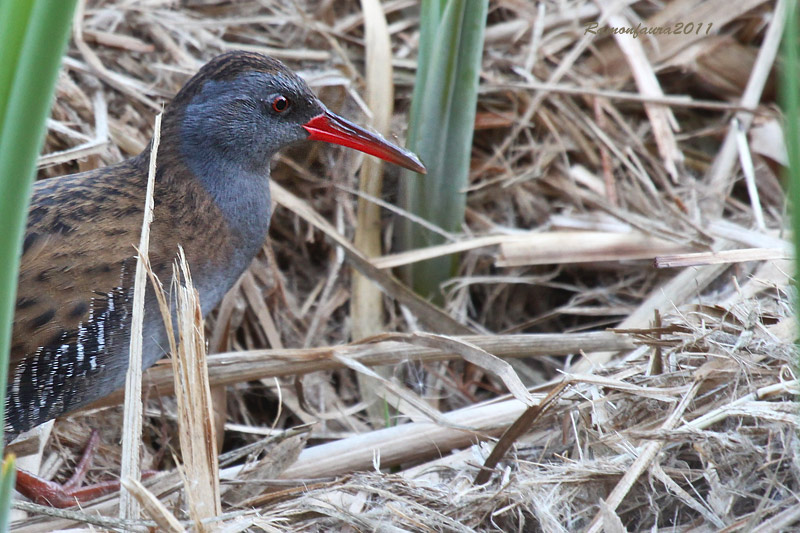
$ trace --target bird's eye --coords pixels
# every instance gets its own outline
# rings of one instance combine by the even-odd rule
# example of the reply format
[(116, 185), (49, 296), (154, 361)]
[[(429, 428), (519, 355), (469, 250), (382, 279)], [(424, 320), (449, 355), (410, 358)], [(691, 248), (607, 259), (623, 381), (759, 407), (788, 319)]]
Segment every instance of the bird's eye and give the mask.
[(277, 95), (272, 101), (271, 106), (273, 110), (277, 113), (281, 113), (285, 111), (290, 107), (290, 103), (288, 99), (281, 95)]

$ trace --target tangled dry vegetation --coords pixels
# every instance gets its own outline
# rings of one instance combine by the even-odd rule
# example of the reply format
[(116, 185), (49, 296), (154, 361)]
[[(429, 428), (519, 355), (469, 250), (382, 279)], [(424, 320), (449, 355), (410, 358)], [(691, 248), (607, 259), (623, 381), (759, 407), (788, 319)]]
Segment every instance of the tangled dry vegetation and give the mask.
[[(797, 395), (795, 321), (791, 308), (783, 143), (775, 101), (776, 53), (784, 17), (773, 15), (783, 2), (710, 0), (632, 3), (604, 13), (604, 2), (497, 0), (490, 3), (465, 231), (439, 252), (462, 251), (460, 272), (444, 289), (447, 321), (428, 306), (409, 307), (388, 268), (419, 259), (417, 254), (390, 254), (396, 210), (383, 209), (386, 256), (361, 263), (351, 247), (361, 155), (333, 147), (304, 145), (282, 154), (273, 171), (277, 207), (264, 251), (206, 324), (211, 354), (208, 369), (218, 407), (228, 405), (221, 453), (222, 513), (216, 520), (194, 523), (174, 461), (180, 454), (170, 365), (159, 365), (148, 374), (144, 466), (167, 472), (146, 483), (164, 508), (150, 507), (140, 525), (117, 522), (114, 498), (64, 515), (35, 507), (14, 529), (29, 532), (76, 526), (135, 531), (159, 519), (159, 528), (216, 531), (776, 531), (800, 528)], [(61, 73), (40, 176), (55, 176), (112, 163), (143, 150), (151, 135), (154, 113), (204, 61), (226, 49), (244, 48), (272, 54), (302, 73), (331, 109), (369, 123), (364, 94), (365, 23), (359, 1), (205, 0), (131, 2), (110, 0), (83, 3)], [(97, 480), (119, 472), (119, 407), (104, 407), (57, 422), (45, 470), (63, 477), (91, 427), (104, 419), (103, 442), (92, 476)], [(418, 20), (415, 0), (383, 1), (393, 50), (395, 112), (392, 133), (402, 139), (414, 74)], [(384, 336), (352, 345), (348, 298), (353, 264), (384, 289)], [(370, 416), (355, 377), (373, 365), (393, 365), (390, 377), (375, 388), (391, 400), (385, 418)], [(683, 35), (601, 36), (584, 33), (584, 24), (595, 20), (613, 27), (682, 25)], [(395, 204), (396, 171), (388, 167), (383, 201)], [(528, 389), (505, 395), (517, 376)]]

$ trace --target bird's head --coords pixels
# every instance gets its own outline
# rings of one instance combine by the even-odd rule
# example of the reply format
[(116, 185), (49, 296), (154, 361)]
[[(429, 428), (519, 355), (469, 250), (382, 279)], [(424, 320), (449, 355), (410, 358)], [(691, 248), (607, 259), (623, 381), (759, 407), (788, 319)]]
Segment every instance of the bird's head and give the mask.
[(171, 105), (181, 110), (180, 127), (183, 149), (191, 158), (236, 164), (249, 171), (268, 173), (269, 159), (281, 148), (305, 140), (317, 140), (341, 145), (358, 150), (423, 174), (426, 169), (414, 154), (387, 141), (378, 134), (369, 131), (329, 111), (313, 93), (302, 79), (276, 60), (259, 54), (237, 51), (223, 54), (210, 61), (184, 86)]

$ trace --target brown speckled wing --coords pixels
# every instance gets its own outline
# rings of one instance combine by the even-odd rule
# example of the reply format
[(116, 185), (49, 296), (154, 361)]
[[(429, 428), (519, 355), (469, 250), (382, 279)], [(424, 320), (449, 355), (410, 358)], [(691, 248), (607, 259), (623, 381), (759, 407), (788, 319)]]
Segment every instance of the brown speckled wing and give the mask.
[(101, 305), (106, 295), (122, 285), (126, 260), (134, 256), (139, 236), (137, 231), (142, 225), (128, 218), (141, 219), (141, 196), (137, 195), (135, 159), (119, 165), (85, 173), (37, 182), (32, 200), (21, 262), (13, 334), (11, 361), (13, 365), (39, 348), (63, 344), (61, 337), (75, 333), (88, 318), (93, 304)]
[(138, 243), (142, 214), (140, 206), (144, 188), (139, 160), (135, 158), (114, 166), (79, 174), (36, 182), (32, 199), (22, 255), (13, 328), (9, 375), (7, 424), (13, 432), (31, 427), (83, 402), (88, 383), (81, 383), (81, 377), (89, 378), (112, 357), (121, 355), (127, 362), (129, 311), (130, 288), (135, 265), (133, 244)]

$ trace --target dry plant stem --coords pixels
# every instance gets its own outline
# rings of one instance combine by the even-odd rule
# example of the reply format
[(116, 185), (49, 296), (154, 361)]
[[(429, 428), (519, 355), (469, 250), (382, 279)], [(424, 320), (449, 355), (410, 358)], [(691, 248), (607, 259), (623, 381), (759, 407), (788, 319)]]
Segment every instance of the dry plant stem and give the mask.
[(483, 467), (476, 477), (474, 483), (477, 485), (481, 485), (489, 481), (493, 470), (511, 447), (522, 435), (528, 432), (536, 420), (540, 418), (547, 410), (558, 398), (568, 386), (568, 382), (562, 382), (552, 389), (544, 399), (539, 404), (528, 407), (525, 411), (503, 434), (484, 463)]
[[(603, 179), (605, 186), (604, 191), (609, 203), (614, 206), (619, 206), (619, 197), (613, 174), (611, 158), (608, 148), (602, 144), (598, 144), (598, 149), (600, 152)], [(608, 121), (603, 108), (608, 106), (607, 102), (599, 98), (594, 98), (592, 101), (595, 118), (598, 128), (602, 131), (608, 130)]]
[[(379, 336), (371, 339), (369, 344), (362, 344), (305, 349), (261, 350), (215, 354), (208, 357), (210, 381), (214, 385), (230, 384), (275, 377), (282, 377), (345, 368), (344, 364), (334, 356), (338, 353), (368, 366), (397, 364), (409, 360), (424, 362), (444, 361), (460, 357), (457, 353), (396, 342), (379, 342), (383, 337)], [(469, 336), (457, 337), (501, 358), (516, 358), (566, 355), (580, 353), (629, 351), (637, 347), (630, 336), (606, 332), (585, 332), (587, 333)], [(144, 383), (154, 394), (165, 395), (173, 393), (173, 372), (170, 364), (158, 364), (145, 372)], [(88, 408), (119, 404), (122, 394), (117, 393)]]
[(125, 520), (68, 509), (58, 509), (22, 501), (12, 501), (12, 508), (24, 511), (31, 514), (53, 517), (61, 520), (54, 522), (47, 522), (43, 524), (34, 524), (15, 527), (11, 531), (22, 533), (49, 533), (63, 530), (76, 524), (86, 524), (100, 527), (112, 531), (119, 531), (149, 533), (156, 526), (155, 522)]
[[(386, 134), (390, 128), (394, 99), (391, 58), (391, 43), (385, 16), (379, 0), (360, 0), (364, 12), (367, 92), (366, 102), (373, 115), (373, 126), (380, 134)], [(384, 330), (383, 296), (378, 286), (371, 280), (357, 272), (353, 272), (350, 305), (352, 321), (351, 339), (356, 340), (374, 335)], [(381, 220), (379, 206), (360, 197), (358, 201), (358, 213), (353, 246), (369, 258), (381, 256)], [(383, 189), (383, 162), (375, 158), (365, 157), (362, 164), (359, 187), (360, 191), (371, 196), (380, 197)], [(377, 423), (383, 420), (384, 407), (380, 394), (386, 390), (375, 385), (374, 380), (359, 372), (357, 378), (362, 398), (369, 403), (368, 412), (371, 419)], [(392, 370), (378, 367), (373, 370), (386, 379)]]
[(800, 521), (800, 506), (792, 506), (769, 519), (757, 525), (752, 531), (752, 533), (769, 533), (777, 531), (788, 531), (792, 526), (796, 526), (799, 519)]
[(198, 293), (194, 287), (184, 253), (181, 247), (178, 262), (173, 269), (173, 290), (177, 295), (177, 319), (179, 338), (178, 351), (173, 353), (172, 364), (175, 375), (175, 384), (179, 418), (180, 440), (189, 513), (199, 531), (209, 531), (203, 520), (221, 515), (217, 445), (214, 430), (214, 417), (206, 361), (203, 318)]
[[(381, 467), (390, 467), (406, 462), (432, 458), (452, 449), (468, 446), (477, 439), (482, 440), (501, 432), (522, 414), (526, 408), (525, 404), (516, 400), (509, 400), (491, 404), (457, 410), (443, 415), (449, 427), (440, 426), (432, 422), (415, 422), (378, 430), (348, 438), (304, 449), (295, 463), (281, 474), (282, 479), (310, 479), (335, 476), (357, 471), (374, 469), (375, 461), (379, 460)], [(242, 467), (238, 466), (222, 470), (221, 479), (233, 479)], [(454, 427), (471, 427), (470, 431)]]
[(750, 202), (756, 224), (757, 229), (763, 232), (767, 230), (761, 205), (756, 180), (755, 170), (752, 157), (748, 143), (746, 131), (742, 128), (738, 120), (734, 119), (731, 128), (736, 131), (736, 139), (739, 156), (740, 165), (745, 178)]
[[(143, 221), (136, 267), (133, 303), (133, 315), (131, 327), (129, 364), (126, 376), (124, 417), (122, 441), (122, 453), (120, 479), (137, 481), (141, 478), (140, 455), (140, 447), (142, 435), (142, 352), (144, 309), (150, 230), (153, 217), (154, 202), (153, 197), (158, 149), (160, 140), (161, 113), (155, 119), (153, 146), (151, 150)], [(120, 495), (119, 519), (139, 519), (139, 507), (136, 499), (122, 487)]]
[(260, 324), (266, 336), (271, 347), (278, 349), (284, 348), (279, 333), (259, 288), (253, 276), (252, 272), (246, 271), (240, 279), (241, 289), (257, 316)]
[[(647, 374), (651, 376), (663, 374), (664, 369), (663, 352), (662, 347), (657, 345), (651, 352), (649, 361)], [(654, 328), (659, 329), (662, 327), (662, 321), (660, 312), (657, 308), (654, 312), (654, 317), (653, 324)], [(660, 339), (661, 335), (657, 333), (656, 338)]]
[(415, 420), (422, 419), (431, 420), (442, 426), (449, 426), (448, 422), (442, 416), (440, 412), (433, 408), (421, 398), (406, 387), (399, 386), (358, 362), (337, 354), (336, 359), (347, 367), (368, 378), (373, 382), (373, 387), (378, 391), (378, 396), (387, 397), (391, 396), (393, 404), (397, 410)]
[(705, 252), (658, 256), (654, 260), (654, 267), (659, 268), (667, 268), (686, 267), (717, 264), (726, 264), (756, 261), (789, 260), (791, 256), (784, 249), (756, 248), (752, 249), (726, 250), (715, 252)]
[[(651, 463), (664, 445), (664, 441), (651, 441), (641, 447), (636, 459), (605, 501), (605, 503), (611, 511), (615, 511), (638, 478)], [(678, 424), (685, 411), (695, 397), (704, 379), (696, 379), (691, 388), (683, 398), (679, 404), (661, 426), (661, 430), (672, 430)], [(601, 511), (594, 519), (587, 533), (598, 533), (603, 530), (604, 525)]]
[(508, 242), (515, 242), (526, 237), (515, 235), (490, 235), (466, 239), (440, 245), (436, 245), (378, 257), (371, 260), (372, 264), (378, 268), (383, 269), (393, 268), (425, 260), (476, 249), (495, 246)]
[[(391, 60), (391, 45), (385, 16), (379, 0), (360, 0), (364, 14), (366, 59), (367, 104), (372, 113), (373, 129), (384, 135), (389, 131), (394, 99)], [(352, 339), (357, 340), (374, 335), (383, 330), (382, 296), (377, 286), (367, 278), (356, 272), (354, 276), (351, 300), (351, 314), (353, 318)], [(358, 203), (358, 218), (353, 245), (368, 258), (381, 256), (380, 207), (360, 196)], [(379, 198), (382, 194), (383, 162), (375, 158), (366, 157), (362, 164), (359, 187), (360, 193)]]
[(274, 483), (265, 483), (264, 480), (274, 480), (286, 468), (295, 462), (301, 451), (305, 448), (307, 435), (296, 435), (281, 440), (272, 444), (265, 450), (262, 458), (256, 462), (248, 461), (246, 467), (237, 478), (237, 484), (226, 484), (224, 494), (224, 504), (240, 508), (248, 508), (250, 499), (257, 498)]
[[(173, 266), (173, 289), (177, 296), (177, 319), (179, 340), (175, 336), (171, 312), (162, 285), (151, 269), (148, 269), (167, 333), (173, 368), (173, 384), (177, 393), (181, 449), (187, 473), (179, 466), (179, 471), (189, 503), (189, 512), (199, 531), (208, 531), (202, 520), (220, 515), (220, 500), (218, 460), (214, 434), (213, 411), (207, 374), (203, 320), (197, 293), (193, 286), (183, 250), (179, 247), (179, 263)], [(183, 278), (185, 286), (180, 283)]]
[(726, 220), (719, 220), (709, 225), (710, 232), (715, 238), (724, 239), (739, 243), (751, 248), (766, 247), (780, 249), (788, 254), (793, 253), (794, 249), (792, 243), (780, 237), (780, 234), (776, 232), (767, 232), (755, 231)]
[[(646, 327), (655, 310), (659, 310), (662, 314), (666, 313), (683, 304), (692, 297), (697, 295), (714, 280), (718, 278), (728, 266), (724, 265), (710, 265), (697, 268), (688, 268), (663, 285), (658, 287), (624, 320), (617, 327), (622, 329)], [(571, 371), (578, 372), (586, 372), (590, 369), (607, 363), (614, 354), (609, 352), (593, 354), (578, 361)]]
[[(724, 200), (728, 198), (730, 189), (733, 184), (733, 169), (737, 156), (737, 129), (732, 121), (724, 141), (712, 165), (706, 174), (705, 179), (707, 186), (701, 213), (712, 220), (719, 218), (724, 207)], [(743, 107), (754, 107), (758, 105), (768, 77), (773, 67), (779, 49), (785, 21), (786, 0), (778, 0), (766, 35), (760, 47), (757, 59), (740, 102)], [(748, 130), (754, 117), (746, 113), (737, 113), (735, 119), (743, 130)]]
[(84, 143), (73, 148), (51, 153), (40, 157), (37, 162), (37, 168), (40, 169), (49, 166), (65, 163), (99, 153), (105, 149), (109, 139), (109, 131), (107, 107), (104, 94), (99, 90), (93, 97), (93, 107), (95, 119), (95, 134), (94, 138), (87, 139)]
[(692, 251), (693, 247), (682, 244), (678, 244), (654, 237), (641, 232), (631, 232), (627, 233), (583, 231), (576, 232), (562, 231), (537, 233), (500, 243), (500, 250), (495, 264), (502, 267), (578, 263), (605, 261), (618, 261), (654, 258), (659, 255), (674, 254)]
[[(333, 22), (330, 28), (331, 33), (338, 34), (345, 34), (352, 31), (365, 23), (366, 15), (365, 11), (362, 9), (351, 14), (342, 16)], [(389, 14), (415, 6), (419, 3), (415, 0), (391, 0), (382, 6), (383, 13)]]
[(407, 334), (385, 334), (379, 338), (390, 340), (399, 340), (432, 348), (436, 348), (444, 352), (452, 352), (457, 354), (465, 360), (477, 366), (501, 379), (512, 395), (522, 402), (533, 406), (533, 401), (525, 387), (510, 364), (476, 345), (462, 339), (420, 332)]
[(400, 304), (407, 307), (424, 323), (426, 327), (435, 332), (453, 335), (461, 335), (473, 333), (471, 329), (461, 324), (440, 308), (433, 305), (417, 295), (394, 277), (375, 267), (362, 253), (357, 250), (323, 218), (306, 203), (282, 187), (278, 183), (272, 182), (271, 189), (273, 200), (279, 203), (322, 231), (327, 236), (343, 249), (348, 260), (364, 275), (379, 285), (386, 294), (398, 300)]
[[(652, 127), (657, 146), (667, 171), (674, 181), (678, 182), (678, 164), (683, 163), (683, 154), (679, 149), (672, 129), (673, 125), (677, 125), (677, 121), (669, 108), (660, 104), (645, 103), (644, 106)], [(640, 92), (646, 96), (663, 97), (663, 92), (645, 53), (640, 40), (636, 39), (630, 39), (628, 35), (614, 34), (615, 41), (625, 56)], [(626, 18), (618, 14), (612, 14), (608, 19), (610, 25), (614, 27), (627, 27), (631, 24)]]
[(725, 523), (715, 514), (707, 509), (703, 504), (699, 502), (694, 498), (677, 483), (666, 473), (658, 462), (655, 462), (650, 465), (649, 470), (658, 480), (662, 482), (667, 489), (673, 493), (688, 506), (703, 516), (717, 527), (721, 529), (725, 527)]
[[(712, 425), (738, 413), (746, 411), (745, 407), (750, 404), (762, 401), (770, 396), (786, 394), (793, 395), (800, 393), (800, 379), (790, 381), (771, 385), (763, 387), (752, 393), (743, 396), (732, 402), (725, 404), (721, 407), (682, 425), (676, 431), (687, 431), (695, 429), (706, 429)], [(800, 423), (795, 414), (794, 421), (796, 425)]]
[(155, 47), (137, 38), (104, 31), (89, 30), (83, 32), (84, 39), (104, 46), (114, 47), (133, 52), (147, 53), (151, 53), (155, 51)]
[(143, 509), (156, 523), (159, 530), (170, 533), (182, 533), (186, 531), (173, 514), (169, 512), (162, 502), (149, 491), (140, 482), (133, 479), (127, 479), (122, 481), (123, 487), (137, 499)]

